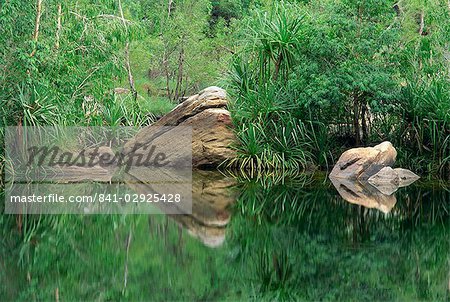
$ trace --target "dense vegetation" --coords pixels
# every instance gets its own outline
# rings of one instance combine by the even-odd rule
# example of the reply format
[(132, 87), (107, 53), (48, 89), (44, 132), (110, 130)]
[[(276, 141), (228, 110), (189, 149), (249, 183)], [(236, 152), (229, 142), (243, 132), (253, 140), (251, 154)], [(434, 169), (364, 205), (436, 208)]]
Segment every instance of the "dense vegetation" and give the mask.
[[(450, 2), (446, 0), (141, 0), (0, 0), (0, 137), (5, 126), (56, 125), (147, 125), (170, 110), (186, 97), (207, 86), (216, 85), (226, 88), (230, 96), (230, 108), (240, 144), (235, 146), (240, 156), (226, 165), (248, 171), (269, 170), (278, 180), (238, 180), (241, 191), (225, 247), (213, 251), (187, 235), (168, 217), (149, 216), (0, 215), (0, 297), (23, 300), (79, 299), (90, 300), (155, 299), (214, 300), (218, 299), (291, 300), (447, 300), (449, 217), (449, 189), (414, 187), (398, 193), (399, 201), (392, 213), (388, 215), (346, 203), (321, 179), (310, 186), (311, 179), (303, 174), (304, 182), (287, 185), (283, 176), (310, 169), (326, 169), (332, 166), (341, 152), (349, 147), (373, 145), (388, 139), (398, 150), (399, 164), (420, 174), (450, 178)], [(0, 146), (0, 170), (3, 179), (4, 146)], [(128, 285), (124, 281), (129, 264), (131, 274)], [(161, 280), (146, 280), (150, 276), (160, 276)]]
[(206, 86), (217, 84), (228, 89), (233, 103), (231, 108), (239, 139), (240, 158), (228, 164), (257, 169), (302, 169), (306, 167), (329, 168), (345, 147), (374, 144), (389, 139), (399, 150), (400, 164), (421, 173), (448, 175), (450, 160), (450, 89), (449, 72), (450, 8), (446, 0), (420, 1), (416, 0), (398, 1), (372, 0), (368, 1), (328, 0), (307, 1), (195, 0), (124, 0), (80, 1), (65, 3), (54, 0), (21, 1), (11, 0), (0, 3), (0, 79), (1, 125), (73, 124), (80, 125), (145, 125), (170, 109), (180, 100)]
[(278, 3), (270, 11), (255, 10), (242, 21), (245, 25), (242, 34), (243, 47), (234, 60), (231, 77), (236, 99), (234, 111), (235, 121), (240, 130), (243, 160), (247, 162), (252, 161), (257, 165), (290, 167), (313, 162), (323, 167), (331, 165), (343, 147), (368, 145), (389, 139), (399, 150), (401, 164), (422, 172), (442, 172), (448, 167), (450, 151), (450, 94), (448, 45), (450, 30), (448, 21), (450, 12), (446, 2), (434, 1), (426, 5), (404, 0), (393, 7), (392, 1), (371, 1), (312, 1), (306, 4)]
[(220, 40), (222, 31), (206, 32), (209, 28), (211, 4), (207, 1), (170, 1), (170, 8), (165, 1), (80, 1), (65, 3), (58, 1), (13, 1), (2, 2), (0, 13), (0, 33), (2, 49), (0, 53), (0, 65), (2, 69), (0, 80), (0, 97), (2, 104), (2, 124), (14, 125), (59, 124), (91, 125), (144, 124), (152, 120), (153, 116), (165, 113), (173, 107), (173, 102), (213, 82), (220, 69), (217, 62), (222, 56), (220, 48), (215, 46), (215, 39)]

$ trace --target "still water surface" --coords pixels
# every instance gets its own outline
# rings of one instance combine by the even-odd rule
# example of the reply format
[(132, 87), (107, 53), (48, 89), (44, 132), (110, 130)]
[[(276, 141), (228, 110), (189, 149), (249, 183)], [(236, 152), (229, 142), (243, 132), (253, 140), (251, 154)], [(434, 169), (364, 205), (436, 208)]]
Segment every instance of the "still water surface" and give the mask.
[(335, 187), (325, 176), (307, 176), (295, 179), (232, 177), (213, 172), (200, 172), (194, 174), (192, 215), (63, 215), (25, 218), (18, 220), (17, 216), (1, 215), (0, 222), (2, 239), (0, 245), (0, 301), (65, 301), (80, 300), (113, 301), (121, 300), (140, 301), (294, 300), (361, 301), (450, 301), (450, 190), (445, 183), (419, 181), (390, 195), (377, 193), (358, 184)]

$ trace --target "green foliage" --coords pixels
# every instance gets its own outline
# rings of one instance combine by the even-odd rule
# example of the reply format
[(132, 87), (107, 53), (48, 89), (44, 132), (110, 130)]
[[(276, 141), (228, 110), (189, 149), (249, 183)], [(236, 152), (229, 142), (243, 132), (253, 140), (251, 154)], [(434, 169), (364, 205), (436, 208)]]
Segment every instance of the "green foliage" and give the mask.
[[(225, 83), (231, 97), (230, 107), (238, 138), (238, 158), (224, 164), (238, 171), (240, 195), (228, 229), (226, 245), (213, 250), (204, 246), (168, 217), (144, 216), (0, 215), (0, 295), (2, 300), (58, 300), (94, 300), (263, 300), (421, 300), (438, 301), (448, 299), (449, 190), (423, 184), (398, 191), (396, 207), (388, 214), (345, 203), (323, 180), (300, 172), (317, 167), (329, 168), (344, 148), (391, 140), (398, 149), (400, 165), (418, 172), (446, 175), (450, 172), (450, 95), (448, 44), (450, 40), (450, 13), (447, 0), (423, 1), (391, 1), (311, 0), (307, 1), (241, 0), (122, 0), (43, 1), (38, 38), (33, 40), (36, 17), (36, 1), (9, 0), (0, 3), (0, 126), (13, 125), (146, 125), (170, 110), (185, 96), (216, 83)], [(128, 42), (130, 53), (130, 64), (138, 95), (114, 93), (114, 88), (129, 86), (124, 49)], [(0, 173), (10, 167), (0, 151)], [(58, 4), (62, 5), (61, 30), (57, 28)], [(125, 264), (128, 269), (128, 284), (124, 286)], [(125, 243), (132, 236), (129, 256)], [(119, 10), (119, 2), (123, 9), (124, 21)]]
[[(42, 3), (39, 33), (36, 41), (30, 41), (29, 37), (33, 34), (36, 15), (36, 8), (32, 1), (27, 7), (16, 1), (7, 1), (2, 7), (0, 19), (2, 23), (0, 36), (4, 45), (14, 44), (14, 47), (4, 47), (0, 56), (5, 68), (0, 81), (1, 90), (0, 99), (3, 104), (2, 109), (9, 125), (25, 124), (33, 125), (38, 121), (45, 123), (55, 122), (44, 116), (48, 112), (70, 124), (84, 123), (81, 113), (83, 101), (87, 98), (100, 105), (105, 97), (105, 93), (113, 88), (113, 77), (120, 74), (120, 56), (116, 50), (122, 47), (125, 36), (125, 31), (120, 20), (109, 16), (117, 14), (113, 1), (105, 1), (94, 6), (88, 1), (77, 3), (62, 3), (61, 28), (58, 41), (56, 37), (58, 13), (56, 1), (46, 1)], [(19, 19), (28, 23), (14, 22), (19, 13)], [(36, 117), (28, 116), (33, 113)], [(46, 108), (46, 102), (50, 107)]]
[[(449, 60), (445, 53), (449, 35), (448, 19), (450, 12), (443, 2), (426, 7), (421, 3), (401, 3), (398, 16), (390, 1), (379, 0), (369, 1), (323, 1), (296, 4), (286, 1), (265, 3), (240, 21), (241, 46), (232, 63), (228, 77), (229, 89), (235, 99), (232, 108), (234, 120), (239, 126), (237, 136), (248, 136), (245, 131), (251, 123), (268, 138), (262, 148), (268, 151), (275, 149), (277, 132), (268, 134), (267, 129), (274, 123), (281, 129), (293, 121), (307, 125), (302, 133), (307, 140), (298, 148), (315, 155), (309, 158), (320, 167), (329, 167), (345, 147), (372, 145), (390, 139), (399, 150), (400, 164), (414, 167), (421, 173), (444, 174), (449, 168), (449, 101), (450, 81), (448, 76)], [(246, 137), (240, 150), (241, 156), (250, 158), (255, 155), (245, 147), (248, 141)], [(416, 21), (423, 11), (425, 25), (419, 35), (420, 25)], [(288, 114), (290, 119), (279, 118)]]
[[(0, 10), (0, 41), (4, 46), (0, 51), (0, 79), (1, 125), (73, 124), (82, 125), (144, 125), (170, 110), (184, 97), (213, 84), (226, 84), (232, 99), (230, 106), (240, 141), (239, 158), (233, 165), (253, 169), (302, 169), (314, 167), (329, 168), (343, 149), (355, 146), (376, 144), (383, 140), (391, 140), (399, 150), (399, 164), (415, 167), (420, 173), (445, 174), (450, 170), (449, 138), (450, 98), (448, 43), (450, 37), (449, 12), (446, 1), (438, 0), (425, 4), (420, 1), (409, 1), (395, 4), (385, 0), (355, 1), (270, 1), (209, 0), (152, 1), (146, 0), (132, 1), (104, 0), (94, 3), (86, 0), (62, 4), (62, 15), (58, 14), (58, 1), (43, 1), (38, 39), (33, 38), (38, 3), (29, 0), (26, 4), (13, 0), (3, 3)], [(129, 87), (125, 47), (129, 43), (131, 72), (138, 95), (136, 102), (127, 96), (113, 93), (115, 87)], [(231, 65), (224, 79), (220, 79), (227, 69), (228, 61)], [(61, 28), (56, 27), (60, 16)], [(124, 21), (119, 8), (123, 8)]]
[(239, 156), (225, 163), (227, 168), (238, 168), (242, 170), (247, 170), (252, 174), (261, 171), (280, 173), (297, 173), (306, 169), (307, 164), (312, 161), (313, 156), (310, 151), (312, 147), (310, 143), (311, 139), (308, 136), (308, 126), (288, 115), (284, 116), (279, 115), (278, 119), (281, 126), (273, 120), (271, 124), (265, 124), (261, 116), (256, 122), (242, 123), (238, 137), (239, 141), (236, 147)]
[[(226, 67), (226, 63), (230, 51), (233, 47), (227, 46), (230, 40), (227, 40), (228, 26), (231, 22), (232, 16), (226, 16), (214, 9), (227, 6), (225, 3), (215, 4), (208, 0), (196, 1), (189, 0), (175, 1), (139, 1), (133, 4), (132, 13), (135, 18), (142, 19), (148, 31), (147, 37), (139, 42), (141, 50), (137, 52), (144, 58), (149, 64), (142, 67), (142, 61), (136, 58), (133, 67), (137, 72), (144, 91), (151, 97), (160, 97), (164, 96), (174, 102), (179, 102), (182, 97), (193, 94), (205, 87), (210, 86), (216, 82), (220, 74)], [(239, 8), (229, 4), (228, 12), (232, 14)], [(226, 17), (228, 22), (223, 22)]]
[(274, 7), (269, 13), (257, 10), (255, 14), (255, 20), (249, 24), (248, 36), (246, 38), (249, 42), (251, 47), (250, 51), (255, 53), (259, 71), (260, 82), (267, 82), (269, 74), (276, 81), (280, 73), (286, 81), (290, 70), (294, 65), (303, 39), (303, 34), (305, 22), (303, 22), (303, 15), (299, 14), (299, 7), (281, 2), (280, 4), (276, 3)]

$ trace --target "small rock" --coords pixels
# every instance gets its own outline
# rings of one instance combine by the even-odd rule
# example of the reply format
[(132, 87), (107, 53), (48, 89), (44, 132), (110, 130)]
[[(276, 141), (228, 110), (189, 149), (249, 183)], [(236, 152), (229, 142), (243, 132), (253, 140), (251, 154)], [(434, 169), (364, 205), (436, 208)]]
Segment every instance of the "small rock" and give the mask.
[(411, 171), (407, 169), (399, 168), (397, 168), (393, 170), (398, 174), (399, 182), (399, 187), (403, 187), (407, 186), (411, 184), (417, 180), (421, 178), (417, 175)]
[(368, 182), (372, 184), (372, 185), (388, 183), (399, 185), (399, 177), (397, 171), (393, 169), (390, 167), (385, 167), (380, 170), (380, 171), (373, 175), (368, 179)]
[(384, 167), (377, 173), (369, 178), (368, 181), (371, 185), (375, 187), (384, 194), (390, 195), (398, 190), (399, 184), (399, 177), (396, 171), (390, 167)]
[(392, 191), (392, 193), (396, 191), (399, 187), (403, 187), (407, 186), (411, 184), (420, 178), (419, 176), (409, 170), (400, 168), (393, 169), (389, 167), (385, 167), (377, 173), (369, 178), (368, 181), (369, 183), (377, 188), (384, 193)]

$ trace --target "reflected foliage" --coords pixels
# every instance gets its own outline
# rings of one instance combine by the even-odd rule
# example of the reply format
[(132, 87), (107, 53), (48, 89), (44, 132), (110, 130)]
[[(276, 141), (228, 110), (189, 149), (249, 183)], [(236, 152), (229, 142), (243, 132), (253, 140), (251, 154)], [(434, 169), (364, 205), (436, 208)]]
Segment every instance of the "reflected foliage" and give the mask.
[(173, 217), (156, 215), (112, 216), (80, 216), (70, 215), (25, 217), (8, 215), (0, 216), (1, 233), (0, 254), (0, 296), (2, 300), (52, 300), (57, 296), (62, 300), (78, 299), (87, 300), (152, 300), (156, 301), (179, 300), (331, 300), (359, 301), (402, 300), (446, 301), (450, 297), (448, 288), (450, 239), (450, 190), (437, 184), (423, 182), (396, 191), (397, 203), (388, 214), (345, 202), (331, 184), (321, 176), (313, 175), (297, 179), (240, 177), (235, 190), (241, 192), (234, 206), (234, 214), (228, 227), (225, 244), (217, 248), (209, 248), (182, 228)]

